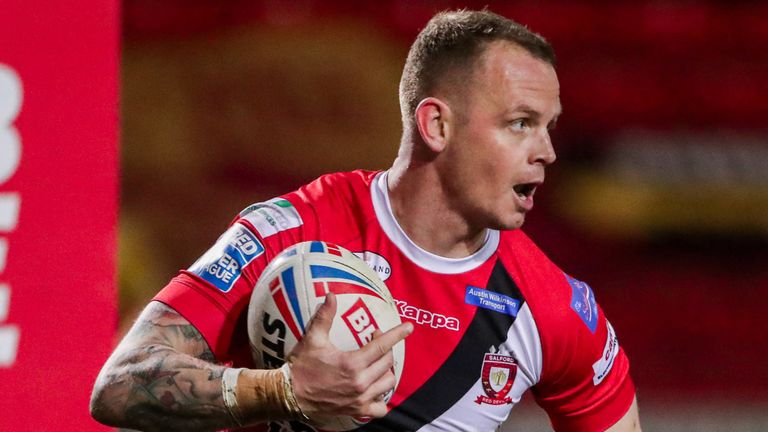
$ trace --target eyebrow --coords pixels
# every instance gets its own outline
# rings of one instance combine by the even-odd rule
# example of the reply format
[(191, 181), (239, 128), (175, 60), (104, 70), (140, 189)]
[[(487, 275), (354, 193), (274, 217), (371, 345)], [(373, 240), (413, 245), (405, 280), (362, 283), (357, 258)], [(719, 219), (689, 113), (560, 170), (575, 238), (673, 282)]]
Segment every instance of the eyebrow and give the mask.
[[(525, 104), (523, 104), (515, 107), (511, 112), (522, 112), (538, 120), (541, 116), (540, 112)], [(558, 119), (562, 113), (563, 109), (561, 105), (558, 108), (558, 109), (552, 119), (549, 123), (548, 126), (552, 127), (556, 124)]]

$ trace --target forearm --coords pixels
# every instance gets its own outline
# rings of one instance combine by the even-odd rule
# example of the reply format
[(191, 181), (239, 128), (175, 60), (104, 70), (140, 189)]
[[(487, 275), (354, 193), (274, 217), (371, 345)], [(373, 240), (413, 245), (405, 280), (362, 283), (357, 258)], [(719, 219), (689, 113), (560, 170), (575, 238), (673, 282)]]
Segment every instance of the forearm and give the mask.
[(91, 401), (91, 410), (93, 417), (105, 424), (148, 431), (199, 430), (215, 430), (235, 426), (235, 422), (223, 401), (221, 381), (225, 367), (185, 354), (180, 353), (169, 347), (161, 345), (149, 345), (115, 354), (105, 366), (98, 378)]
[(234, 423), (223, 401), (221, 386), (221, 377), (226, 368), (215, 363), (215, 357), (202, 336), (191, 324), (172, 309), (159, 302), (151, 302), (144, 311), (104, 366), (95, 384), (91, 400), (91, 413), (95, 419), (105, 424), (148, 431), (199, 430), (213, 430), (231, 427)]
[(96, 381), (91, 401), (91, 414), (97, 420), (108, 425), (152, 431), (195, 430), (214, 430), (272, 420), (303, 418), (296, 402), (289, 381), (285, 379), (282, 370), (229, 370), (227, 381), (222, 379), (228, 368), (215, 364), (215, 358), (201, 334), (187, 321), (172, 309), (158, 302), (151, 302), (105, 365)]

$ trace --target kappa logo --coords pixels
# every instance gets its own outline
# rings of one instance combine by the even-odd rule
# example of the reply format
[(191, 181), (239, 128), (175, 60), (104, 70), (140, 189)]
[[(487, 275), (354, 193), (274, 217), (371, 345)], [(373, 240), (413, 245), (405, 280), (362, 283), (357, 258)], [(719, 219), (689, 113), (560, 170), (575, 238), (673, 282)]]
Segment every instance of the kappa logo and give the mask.
[(426, 324), (433, 328), (446, 328), (450, 330), (457, 331), (459, 330), (459, 321), (457, 318), (448, 316), (411, 306), (407, 302), (394, 299), (400, 316), (406, 318), (413, 320), (419, 324)]
[(478, 395), (474, 402), (478, 404), (503, 405), (512, 403), (512, 399), (507, 396), (512, 388), (517, 372), (517, 363), (514, 357), (502, 354), (486, 353), (484, 357), (481, 373), (481, 378), (483, 389), (486, 395)]

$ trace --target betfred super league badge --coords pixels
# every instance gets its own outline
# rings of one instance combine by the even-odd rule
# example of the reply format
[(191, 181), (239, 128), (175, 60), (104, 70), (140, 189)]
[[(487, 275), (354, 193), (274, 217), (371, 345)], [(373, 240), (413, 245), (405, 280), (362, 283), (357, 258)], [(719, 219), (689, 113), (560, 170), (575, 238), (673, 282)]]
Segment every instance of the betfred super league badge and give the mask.
[(517, 371), (517, 363), (513, 357), (506, 355), (486, 353), (484, 357), (482, 368), (482, 383), (485, 395), (479, 395), (475, 401), (478, 404), (502, 405), (512, 403), (511, 398), (507, 396), (513, 385)]

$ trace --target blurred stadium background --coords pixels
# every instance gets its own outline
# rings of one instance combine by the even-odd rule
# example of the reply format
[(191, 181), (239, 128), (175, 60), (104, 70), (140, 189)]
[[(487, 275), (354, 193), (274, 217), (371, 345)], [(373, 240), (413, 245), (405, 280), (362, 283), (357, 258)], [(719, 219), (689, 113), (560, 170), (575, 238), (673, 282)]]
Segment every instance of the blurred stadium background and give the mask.
[[(120, 6), (120, 207), (118, 235), (119, 325), (115, 324), (115, 343), (141, 309), (178, 269), (188, 267), (218, 236), (237, 212), (251, 203), (286, 192), (323, 173), (356, 168), (385, 169), (395, 156), (400, 130), (397, 85), (409, 44), (433, 13), (450, 7), (485, 7), (528, 25), (551, 41), (558, 55), (564, 112), (554, 136), (559, 159), (549, 172), (525, 229), (563, 269), (592, 285), (630, 357), (645, 431), (768, 431), (768, 333), (764, 311), (768, 302), (768, 125), (768, 3), (757, 1), (513, 1), (173, 0), (123, 0)], [(84, 254), (57, 243), (48, 271), (62, 278), (46, 281), (24, 264), (38, 261), (38, 251), (22, 251), (26, 243), (46, 232), (49, 206), (81, 220), (91, 220), (63, 202), (90, 187), (77, 183), (57, 201), (34, 204), (31, 193), (25, 192), (20, 224), (0, 225), (0, 331), (16, 331), (23, 317), (51, 316), (61, 310), (76, 312), (57, 317), (60, 326), (71, 314), (80, 328), (85, 318), (111, 329), (112, 314), (77, 316), (85, 306), (56, 303), (47, 309), (21, 307), (25, 295), (51, 296), (66, 277), (76, 287), (83, 255), (112, 258), (109, 223), (106, 240)], [(54, 161), (53, 140), (29, 117), (46, 108), (36, 94), (62, 94), (50, 104), (65, 107), (75, 99), (90, 108), (89, 76), (44, 87), (24, 87), (25, 101), (17, 125), (24, 142), (24, 157), (16, 179), (0, 178), (2, 192), (54, 187), (56, 181), (28, 174), (35, 160)], [(100, 155), (75, 153), (78, 141), (110, 142), (109, 108), (79, 125), (79, 132), (54, 138), (73, 143), (59, 154), (75, 154), (94, 184), (113, 182), (107, 150), (103, 168), (90, 161)], [(549, 431), (544, 414), (529, 399), (513, 411), (505, 431)], [(0, 430), (11, 417), (2, 409), (10, 398), (59, 407), (60, 393), (7, 392), (1, 385)], [(110, 33), (118, 24), (99, 17), (117, 17), (113, 1), (82, 11), (86, 19), (59, 24), (88, 29), (96, 21)], [(96, 38), (75, 42), (64, 37), (50, 48), (83, 64), (100, 57), (76, 46), (96, 46)], [(19, 357), (33, 346), (54, 347), (22, 323)], [(114, 100), (110, 79), (114, 69), (92, 70), (94, 86)], [(21, 40), (13, 27), (0, 29), (0, 64), (7, 48)], [(54, 385), (55, 365), (34, 369), (34, 381)], [(78, 229), (86, 239), (96, 227), (62, 226), (44, 245)], [(96, 301), (112, 302), (108, 269)], [(86, 389), (77, 389), (78, 416), (85, 418)], [(42, 10), (23, 17), (43, 26)], [(68, 412), (62, 412), (55, 429), (66, 430)], [(70, 63), (56, 61), (58, 75), (69, 72)], [(86, 381), (92, 382), (97, 370), (88, 362)], [(17, 66), (26, 86), (32, 74)], [(105, 343), (94, 348), (96, 355), (107, 355)], [(29, 53), (44, 52), (38, 40)], [(7, 270), (2, 269), (11, 238)], [(14, 275), (35, 283), (16, 283)], [(64, 7), (50, 16), (66, 16)]]
[[(519, 21), (548, 38), (557, 50), (564, 113), (554, 136), (560, 160), (548, 172), (548, 180), (524, 229), (565, 269), (594, 286), (631, 359), (646, 431), (768, 430), (768, 343), (764, 313), (768, 296), (768, 74), (768, 4), (761, 2), (691, 2), (510, 1), (490, 3), (490, 9)], [(323, 173), (360, 167), (385, 168), (394, 157), (400, 133), (397, 86), (408, 45), (433, 12), (450, 7), (483, 7), (488, 2), (408, 1), (236, 1), (126, 0), (123, 11), (122, 128), (122, 181), (119, 268), (123, 324), (179, 269), (187, 266), (212, 242), (238, 210), (252, 202), (284, 192)], [(513, 413), (506, 431), (547, 431), (544, 414), (529, 401)]]

